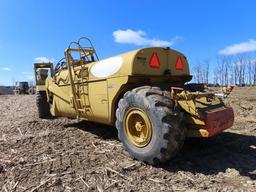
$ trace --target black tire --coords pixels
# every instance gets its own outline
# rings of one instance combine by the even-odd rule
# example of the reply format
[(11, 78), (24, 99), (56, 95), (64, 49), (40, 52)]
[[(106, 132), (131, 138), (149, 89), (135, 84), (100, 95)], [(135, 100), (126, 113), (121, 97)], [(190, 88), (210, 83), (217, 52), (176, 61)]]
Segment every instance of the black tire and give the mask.
[(192, 92), (197, 92), (195, 91), (204, 92), (207, 91), (204, 89), (206, 89), (205, 85), (201, 83), (202, 84), (198, 83), (192, 83), (184, 85), (184, 89), (187, 90), (191, 91)]
[(14, 90), (14, 95), (19, 95), (20, 94), (20, 90)]
[[(143, 86), (145, 87), (139, 87), (125, 93), (124, 97), (120, 100), (118, 104), (118, 108), (116, 112), (116, 127), (118, 130), (118, 136), (122, 143), (126, 151), (134, 158), (138, 160), (143, 161), (150, 164), (155, 164), (162, 163), (167, 161), (176, 155), (183, 145), (184, 139), (184, 129), (181, 125), (181, 122), (183, 114), (175, 105), (173, 101), (168, 97), (169, 93), (164, 91), (157, 87)], [(151, 122), (152, 128), (152, 136), (150, 142), (146, 146), (142, 148), (138, 147), (130, 142), (126, 134), (124, 121), (125, 121), (126, 112), (130, 109), (135, 107), (140, 109), (146, 113)]]
[(47, 101), (47, 96), (45, 91), (39, 91), (38, 93), (37, 91), (36, 99), (36, 103), (38, 110), (38, 114), (39, 118), (47, 118), (51, 117), (50, 110), (50, 105)]
[(31, 89), (28, 89), (28, 94), (31, 95), (35, 93), (33, 88), (29, 88)]

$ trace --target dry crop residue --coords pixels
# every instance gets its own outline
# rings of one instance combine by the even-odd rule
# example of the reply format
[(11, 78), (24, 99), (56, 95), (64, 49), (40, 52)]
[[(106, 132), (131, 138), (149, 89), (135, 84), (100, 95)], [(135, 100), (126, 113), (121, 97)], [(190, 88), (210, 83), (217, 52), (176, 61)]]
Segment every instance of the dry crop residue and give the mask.
[(190, 139), (186, 141), (182, 150), (177, 157), (164, 165), (155, 167), (133, 160), (129, 156), (123, 149), (121, 144), (118, 140), (115, 128), (109, 127), (104, 125), (84, 122), (79, 122), (65, 118), (59, 118), (44, 120), (38, 118), (35, 102), (35, 96), (31, 95), (10, 96), (0, 95), (0, 191), (129, 191), (234, 191), (255, 191), (256, 187), (256, 88), (251, 88), (236, 88), (226, 102), (230, 103), (235, 109), (236, 121), (233, 128), (215, 137), (208, 139)]

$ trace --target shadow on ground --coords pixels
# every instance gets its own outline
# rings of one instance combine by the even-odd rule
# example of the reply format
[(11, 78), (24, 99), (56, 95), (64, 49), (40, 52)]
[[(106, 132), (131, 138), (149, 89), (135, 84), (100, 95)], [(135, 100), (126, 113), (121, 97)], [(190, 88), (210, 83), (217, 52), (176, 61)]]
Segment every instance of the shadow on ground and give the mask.
[(227, 132), (221, 134), (212, 138), (204, 139), (187, 139), (182, 150), (177, 156), (176, 158), (172, 160), (168, 163), (161, 167), (169, 171), (181, 171), (179, 170), (188, 171), (194, 173), (201, 173), (207, 175), (217, 174), (221, 172), (225, 172), (229, 168), (237, 170), (242, 176), (247, 176), (256, 181), (256, 137)]
[[(158, 166), (171, 172), (182, 171), (188, 171), (192, 173), (201, 173), (207, 175), (214, 175), (219, 173), (224, 172), (229, 168), (237, 170), (241, 175), (250, 177), (251, 179), (256, 180), (256, 136), (249, 136), (235, 133), (225, 132), (219, 135), (212, 138), (204, 139), (187, 139), (181, 151), (175, 158), (165, 164)], [(96, 123), (86, 122), (78, 122), (80, 123), (69, 124), (64, 127), (74, 127), (79, 129), (85, 131), (92, 133), (105, 140), (118, 140), (117, 134), (117, 130), (113, 127), (100, 124)]]
[(118, 140), (118, 134), (116, 128), (114, 127), (102, 124), (90, 122), (85, 121), (81, 121), (76, 123), (67, 124), (63, 127), (68, 128), (76, 128), (84, 131), (89, 132), (105, 140)]

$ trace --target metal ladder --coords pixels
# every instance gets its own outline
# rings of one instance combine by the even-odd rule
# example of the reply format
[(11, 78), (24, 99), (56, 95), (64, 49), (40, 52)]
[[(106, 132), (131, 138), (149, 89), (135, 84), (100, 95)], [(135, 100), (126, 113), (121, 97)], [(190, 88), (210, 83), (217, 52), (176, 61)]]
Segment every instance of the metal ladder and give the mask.
[[(89, 72), (87, 64), (91, 62), (94, 62), (94, 53), (96, 57), (98, 60), (98, 57), (93, 46), (92, 45), (91, 41), (87, 38), (80, 38), (77, 42), (72, 42), (69, 46), (65, 53), (70, 79), (70, 84), (72, 92), (73, 98), (72, 96), (71, 101), (76, 111), (77, 116), (78, 120), (81, 116), (84, 120), (85, 119), (91, 114), (92, 116), (92, 112), (90, 104), (89, 93), (89, 88), (88, 84), (89, 78)], [(90, 47), (85, 48), (81, 46), (80, 41), (83, 39), (85, 39), (89, 41), (91, 45)], [(74, 60), (71, 55), (71, 52), (78, 52), (80, 57), (79, 60)], [(77, 44), (77, 48), (71, 48), (72, 43), (73, 44)]]

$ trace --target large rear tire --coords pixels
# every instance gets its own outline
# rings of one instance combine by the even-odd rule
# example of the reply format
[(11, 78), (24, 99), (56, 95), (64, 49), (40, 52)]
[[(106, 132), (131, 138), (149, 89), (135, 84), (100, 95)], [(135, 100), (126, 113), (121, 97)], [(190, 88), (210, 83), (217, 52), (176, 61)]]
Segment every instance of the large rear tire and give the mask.
[(171, 99), (167, 97), (168, 93), (163, 91), (159, 88), (155, 87), (146, 86), (142, 87), (139, 87), (125, 93), (124, 97), (119, 101), (116, 113), (116, 126), (118, 130), (118, 136), (124, 147), (132, 157), (150, 164), (156, 164), (165, 162), (174, 157), (181, 148), (184, 141), (184, 128), (181, 126), (182, 114)]
[(28, 90), (28, 94), (31, 95), (35, 94), (35, 92), (34, 88), (29, 88)]
[(20, 95), (20, 91), (21, 90), (18, 89), (14, 90), (14, 95)]
[(51, 117), (50, 110), (50, 105), (47, 101), (47, 96), (45, 91), (39, 91), (38, 93), (37, 91), (36, 99), (36, 103), (38, 110), (38, 114), (39, 118), (47, 118)]

